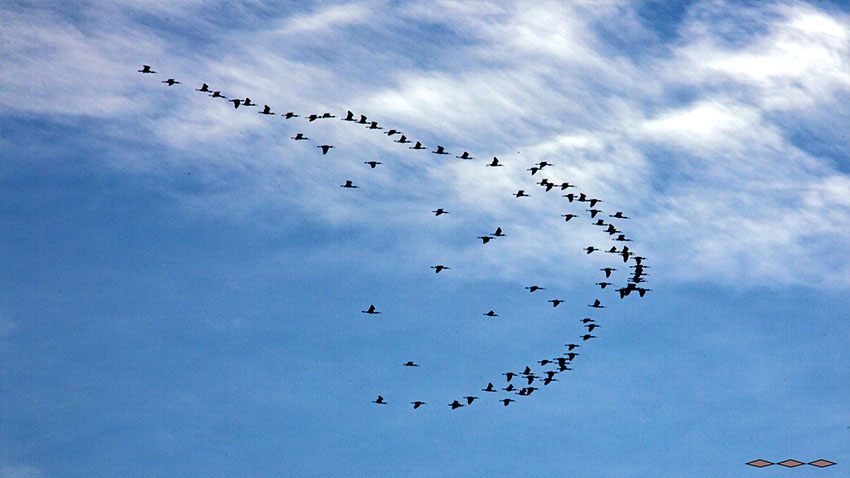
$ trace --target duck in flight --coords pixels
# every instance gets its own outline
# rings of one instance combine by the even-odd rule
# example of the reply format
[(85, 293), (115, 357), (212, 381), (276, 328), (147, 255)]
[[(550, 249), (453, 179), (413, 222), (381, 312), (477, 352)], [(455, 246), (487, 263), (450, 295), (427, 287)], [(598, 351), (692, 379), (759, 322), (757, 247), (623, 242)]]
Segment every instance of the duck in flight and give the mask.
[(328, 145), (320, 145), (316, 147), (319, 148), (322, 150), (322, 154), (325, 155), (328, 153), (329, 149), (333, 148), (336, 146)]
[(524, 190), (519, 190), (518, 192), (513, 195), (518, 198), (523, 197), (531, 197), (525, 193)]
[(213, 92), (211, 91), (206, 83), (203, 83), (200, 89), (195, 89), (195, 91), (197, 91), (211, 93)]
[(606, 267), (599, 270), (606, 272), (605, 273), (606, 278), (608, 278), (611, 276), (611, 272), (617, 270), (614, 268)]
[(156, 74), (157, 72), (150, 69), (152, 68), (148, 65), (143, 65), (143, 67), (141, 70), (137, 70), (138, 72), (143, 73), (152, 74)]
[[(571, 351), (578, 347), (582, 347), (578, 344), (574, 344), (570, 343), (572, 344), (565, 344), (565, 346), (567, 346), (569, 351)], [(569, 359), (572, 360), (572, 358)], [(576, 355), (578, 355), (577, 353)]]
[(296, 136), (290, 138), (297, 141), (298, 140), (309, 140), (310, 138), (304, 136), (303, 133), (297, 133)]
[(397, 130), (393, 129), (390, 129), (390, 130), (384, 133), (385, 134), (389, 136), (391, 136), (397, 134), (401, 134), (401, 132)]
[(181, 84), (181, 82), (174, 80), (176, 79), (170, 78), (167, 80), (161, 82), (170, 85), (168, 86), (172, 86), (176, 84)]
[(394, 142), (398, 143), (402, 143), (402, 144), (406, 143), (410, 143), (410, 142), (405, 135), (402, 134), (400, 138), (399, 139), (394, 141)]
[(409, 149), (418, 150), (422, 150), (427, 149), (420, 143), (422, 142), (417, 141), (414, 146), (410, 147), (409, 148)]
[(585, 341), (586, 341), (592, 338), (596, 338), (597, 337), (589, 334), (586, 334), (580, 337)]
[(476, 396), (466, 396), (462, 398), (464, 398), (467, 400), (467, 404), (470, 405), (472, 404), (474, 400), (480, 398)]
[(535, 285), (531, 285), (533, 286), (528, 286), (524, 288), (530, 291), (528, 292), (532, 292), (532, 293), (538, 290), (545, 290), (545, 288)]
[(450, 267), (449, 267), (442, 265), (434, 265), (436, 266), (431, 266), (432, 269), (435, 269), (435, 273), (438, 273), (442, 271), (443, 270), (450, 270)]
[(496, 231), (492, 234), (495, 237), (505, 237), (505, 235), (502, 231), (501, 227), (497, 227)]
[(588, 307), (597, 308), (605, 308), (605, 306), (601, 305), (601, 303), (599, 299), (595, 299), (594, 303), (590, 305), (588, 305)]
[(439, 216), (443, 214), (449, 214), (449, 212), (444, 210), (443, 208), (438, 208), (437, 210), (431, 211), (436, 215), (434, 216)]
[(355, 119), (353, 117), (353, 112), (349, 110), (347, 111), (347, 115), (343, 118), (340, 120), (347, 121), (355, 121)]
[(552, 299), (554, 300), (549, 300), (547, 301), (553, 304), (553, 308), (556, 307), (562, 303), (566, 302), (564, 300), (556, 299)]
[(571, 221), (569, 220), (573, 218), (579, 217), (578, 215), (574, 214), (563, 214), (565, 215), (561, 215), (561, 217), (565, 217), (565, 222)]
[(381, 312), (377, 311), (374, 305), (370, 305), (370, 306), (367, 310), (363, 310), (361, 311), (362, 313), (371, 314), (381, 314)]
[(584, 250), (585, 250), (587, 254), (590, 254), (595, 251), (598, 251), (599, 249), (592, 246), (589, 246), (583, 249)]
[(240, 99), (231, 99), (227, 101), (230, 102), (234, 104), (234, 108), (237, 109), (242, 104), (242, 100)]
[(445, 151), (443, 146), (438, 145), (436, 150), (432, 151), (433, 154), (447, 155), (449, 153)]
[(504, 165), (500, 163), (497, 157), (494, 157), (492, 161), (484, 166), (491, 167), (501, 167)]
[(276, 113), (273, 113), (268, 105), (264, 105), (264, 109), (263, 110), (258, 112), (260, 114), (269, 115), (273, 115)]
[(587, 327), (589, 333), (590, 332), (591, 332), (596, 328), (600, 327), (601, 325), (594, 323), (589, 323), (591, 324), (586, 324), (585, 327)]
[(358, 186), (354, 185), (353, 184), (351, 180), (346, 180), (345, 184), (341, 185), (340, 186), (340, 187), (347, 188), (359, 188)]
[(460, 159), (469, 160), (475, 159), (474, 157), (470, 156), (468, 152), (464, 151), (460, 156), (456, 156), (456, 158)]
[(602, 281), (604, 282), (599, 282), (595, 283), (595, 285), (599, 285), (602, 289), (604, 289), (608, 286), (613, 284), (612, 283)]
[(421, 405), (423, 405), (427, 403), (423, 401), (415, 401), (413, 402), (409, 402), (414, 405), (413, 406), (414, 409), (418, 409)]
[(210, 97), (215, 98), (222, 98), (226, 99), (228, 97), (221, 95), (221, 91), (213, 91), (211, 95), (209, 95)]
[(374, 161), (368, 161), (363, 163), (366, 164), (370, 166), (373, 170), (377, 165), (383, 164), (382, 162)]
[(254, 107), (252, 106), (257, 106), (256, 104), (252, 103), (249, 97), (248, 98), (247, 96), (243, 102), (243, 106)]
[(387, 404), (387, 402), (385, 402), (382, 396), (378, 395), (377, 399), (373, 401), (372, 402), (372, 403), (381, 404)]
[(595, 218), (598, 213), (602, 212), (601, 210), (593, 209), (587, 209), (586, 211), (590, 212), (591, 214), (591, 218)]
[(381, 127), (377, 126), (377, 122), (376, 121), (372, 121), (368, 127), (366, 128), (371, 130), (375, 130), (384, 129)]
[(610, 217), (622, 219), (629, 219), (629, 217), (623, 215), (623, 212), (619, 211), (618, 211), (614, 214), (608, 216)]
[(497, 315), (493, 310), (491, 310), (488, 312), (481, 315), (483, 315), (491, 317), (498, 317), (498, 313)]
[(482, 391), (489, 392), (496, 392), (498, 391), (494, 389), (494, 385), (492, 383), (488, 383), (488, 386), (484, 389), (482, 389)]
[(492, 238), (492, 236), (478, 236), (477, 238), (481, 239), (483, 244), (487, 244)]
[(298, 117), (300, 116), (292, 112), (288, 112), (284, 114), (281, 115), (283, 116), (287, 119), (290, 119), (294, 117)]
[(410, 367), (416, 367), (420, 366), (412, 361), (409, 361), (405, 363), (404, 362), (403, 366)]
[(454, 410), (458, 408), (465, 406), (464, 405), (455, 400), (453, 402), (448, 405), (449, 406)]
[(515, 402), (515, 400), (509, 398), (506, 398), (498, 400), (503, 403), (506, 408), (511, 402)]

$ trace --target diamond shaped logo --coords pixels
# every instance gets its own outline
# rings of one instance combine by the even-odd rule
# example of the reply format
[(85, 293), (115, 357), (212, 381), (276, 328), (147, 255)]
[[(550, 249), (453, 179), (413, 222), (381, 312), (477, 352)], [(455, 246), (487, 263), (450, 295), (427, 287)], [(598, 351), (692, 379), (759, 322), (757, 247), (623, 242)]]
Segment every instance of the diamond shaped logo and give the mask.
[(748, 465), (761, 468), (761, 467), (765, 467), (774, 464), (774, 463), (767, 461), (759, 459), (760, 460), (756, 460), (746, 463)]
[(835, 465), (836, 463), (827, 460), (821, 459), (808, 463), (810, 465), (823, 468), (824, 467)]
[(791, 468), (805, 464), (805, 463), (795, 460), (791, 459), (790, 459), (777, 463), (780, 465)]

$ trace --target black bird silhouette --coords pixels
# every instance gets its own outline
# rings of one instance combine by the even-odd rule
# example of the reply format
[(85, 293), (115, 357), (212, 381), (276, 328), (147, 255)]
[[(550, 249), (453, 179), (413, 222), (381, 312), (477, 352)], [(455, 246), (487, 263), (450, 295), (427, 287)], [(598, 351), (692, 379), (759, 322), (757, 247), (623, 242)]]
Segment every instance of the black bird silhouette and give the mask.
[(601, 325), (593, 323), (592, 323), (584, 325), (587, 327), (588, 331), (588, 332), (592, 332), (594, 329), (599, 327)]
[(488, 312), (481, 315), (483, 315), (491, 317), (498, 317), (498, 313), (497, 315), (493, 310), (491, 310)]
[(263, 110), (258, 112), (260, 114), (269, 115), (273, 115), (276, 113), (273, 113), (268, 105), (264, 105), (264, 109)]
[(510, 392), (514, 390), (515, 390), (515, 388), (513, 384), (509, 384), (508, 387), (502, 389), (502, 390)]
[(376, 166), (383, 163), (376, 161), (368, 161), (363, 163), (366, 164), (370, 165), (370, 167), (374, 169)]
[(242, 100), (240, 99), (231, 99), (227, 101), (230, 102), (234, 104), (234, 108), (237, 109), (242, 104)]
[(320, 148), (322, 150), (322, 154), (325, 155), (328, 153), (329, 149), (334, 148), (334, 146), (330, 145), (320, 145), (316, 147)]
[(387, 402), (385, 402), (382, 396), (378, 395), (377, 399), (372, 402), (372, 403), (381, 404), (387, 404)]
[(618, 211), (614, 214), (608, 216), (610, 217), (622, 219), (629, 219), (629, 217), (623, 215), (623, 212), (619, 211)]
[(626, 238), (624, 234), (620, 234), (613, 240), (618, 241), (631, 241), (631, 239)]
[(591, 218), (595, 218), (595, 217), (599, 212), (603, 212), (601, 210), (593, 209), (587, 209), (586, 211), (590, 212), (591, 214)]
[(437, 154), (445, 155), (450, 154), (444, 150), (443, 146), (438, 145), (436, 150), (432, 151), (432, 153)]
[(498, 400), (501, 401), (504, 405), (506, 408), (511, 402), (515, 402), (515, 400), (508, 398), (504, 398), (506, 399), (502, 399)]
[(574, 214), (565, 214), (560, 216), (565, 218), (565, 222), (568, 222), (570, 219), (578, 217), (578, 215)]
[(137, 70), (138, 72), (143, 73), (156, 74), (157, 72), (150, 69), (152, 68), (148, 65), (143, 65), (143, 67), (141, 70)]
[(481, 239), (483, 244), (487, 244), (492, 238), (491, 236), (478, 236), (479, 239)]
[(502, 373), (507, 377), (507, 381), (510, 382), (513, 377), (519, 375), (517, 374), (512, 372), (508, 372), (506, 373)]
[[(567, 346), (569, 351), (573, 350), (578, 347), (580, 347), (580, 345), (578, 344), (565, 344), (565, 346)], [(572, 360), (571, 358), (570, 360)]]
[(435, 273), (438, 273), (442, 271), (443, 270), (450, 270), (450, 267), (445, 266), (441, 265), (437, 265), (435, 266), (431, 266), (432, 269), (435, 269)]
[(609, 253), (619, 254), (621, 252), (616, 249), (616, 246), (613, 246), (608, 250), (604, 252)]
[(404, 366), (409, 367), (416, 367), (420, 366), (412, 361), (408, 361), (407, 363), (403, 364)]
[(167, 80), (161, 82), (170, 85), (168, 86), (172, 86), (176, 84), (181, 84), (181, 82), (174, 80), (176, 79), (170, 78)]
[(460, 156), (456, 156), (456, 158), (467, 160), (470, 160), (475, 159), (474, 157), (470, 156), (468, 152), (464, 151)]
[(494, 385), (492, 383), (488, 383), (488, 386), (484, 389), (482, 389), (482, 391), (489, 392), (496, 392), (498, 391), (494, 389)]
[(596, 338), (597, 337), (589, 334), (586, 334), (582, 336), (582, 338), (585, 342), (586, 341), (592, 338)]
[(561, 190), (564, 190), (571, 187), (577, 187), (567, 182), (564, 182), (559, 185)]
[(601, 303), (597, 298), (594, 303), (595, 304), (588, 305), (589, 307), (596, 308), (605, 308), (605, 306), (601, 305)]
[(538, 290), (545, 290), (545, 288), (535, 285), (531, 285), (533, 286), (528, 286), (524, 288), (530, 291), (528, 292), (532, 292), (532, 293)]
[(492, 234), (495, 237), (505, 237), (505, 234), (503, 234), (501, 227), (497, 227), (496, 231)]
[(535, 175), (538, 170), (539, 172), (540, 168), (535, 166), (528, 169), (527, 170), (531, 171), (531, 175)]
[(543, 383), (544, 385), (548, 385), (552, 382), (554, 381), (558, 381), (560, 380), (550, 377), (548, 377), (544, 379)]
[(503, 165), (499, 163), (499, 161), (497, 157), (494, 157), (492, 161), (486, 165), (484, 166), (493, 167), (502, 167)]
[(359, 124), (366, 124), (368, 123), (367, 118), (366, 116), (361, 114), (360, 117), (360, 119), (356, 122)]
[(592, 246), (589, 246), (583, 249), (584, 250), (588, 253), (586, 254), (590, 254), (595, 251), (598, 251), (599, 249)]
[(569, 202), (573, 202), (575, 199), (575, 195), (571, 193), (561, 195), (569, 200)]
[(292, 137), (291, 138), (291, 139), (296, 140), (309, 140), (310, 138), (304, 136), (303, 133), (297, 133), (296, 136)]
[(456, 400), (453, 401), (453, 402), (448, 405), (453, 409), (453, 410), (464, 406)]
[(651, 289), (645, 288), (636, 288), (636, 289), (638, 292), (640, 297), (644, 297), (646, 292), (651, 291)]
[(377, 122), (376, 121), (372, 121), (368, 127), (366, 128), (368, 129), (373, 130), (380, 129), (384, 129), (381, 127), (377, 126)]
[(361, 311), (362, 313), (371, 314), (381, 314), (381, 312), (377, 311), (374, 305), (370, 305), (370, 307), (366, 310)]
[(310, 114), (307, 118), (309, 122), (312, 122), (319, 118), (320, 117), (316, 114)]
[(606, 267), (601, 269), (600, 270), (605, 272), (606, 278), (609, 278), (611, 276), (611, 272), (617, 270), (614, 268)]
[(467, 401), (467, 405), (472, 404), (474, 400), (480, 398), (476, 396), (466, 396), (462, 398), (465, 398)]
[(619, 233), (620, 231), (616, 229), (613, 225), (609, 224), (607, 229), (604, 231), (606, 232), (610, 235), (612, 235), (616, 233)]
[(526, 366), (523, 372), (522, 371), (522, 375), (527, 375), (532, 374), (532, 372), (529, 366)]
[(386, 135), (391, 136), (397, 134), (401, 134), (401, 132), (400, 131), (393, 129), (388, 130), (390, 131), (385, 132)]
[(253, 106), (257, 106), (257, 105), (251, 102), (250, 98), (246, 97), (244, 101), (243, 102), (243, 106), (247, 106), (251, 107)]
[(210, 95), (209, 95), (210, 97), (215, 98), (224, 98), (226, 99), (228, 97), (221, 95), (221, 91), (215, 91)]
[(597, 219), (597, 221), (591, 225), (599, 226), (603, 226), (607, 225), (604, 221), (603, 219)]
[(529, 385), (531, 385), (533, 383), (534, 379), (539, 378), (539, 377), (533, 374), (529, 374), (524, 376), (527, 380)]
[(288, 112), (284, 114), (281, 115), (283, 116), (287, 119), (290, 119), (294, 117), (298, 117), (300, 116), (292, 112)]
[(358, 186), (354, 185), (353, 184), (351, 180), (346, 180), (345, 184), (341, 185), (340, 186), (340, 187), (347, 188), (359, 188)]
[(603, 202), (602, 200), (598, 199), (591, 198), (587, 201), (589, 202), (591, 208), (592, 208), (598, 203)]
[(553, 304), (553, 307), (556, 307), (562, 303), (565, 302), (564, 300), (556, 299), (547, 301)]
[[(572, 361), (577, 356), (581, 354), (573, 352), (569, 352), (564, 354), (567, 358), (567, 360)], [(576, 345), (577, 348), (580, 345)]]
[(547, 166), (551, 165), (553, 164), (546, 161), (542, 161), (534, 164), (540, 167), (538, 168), (541, 169), (541, 170)]
[(525, 194), (524, 190), (519, 190), (518, 192), (513, 195), (518, 198), (521, 197), (530, 197), (529, 195)]
[(581, 319), (581, 321), (582, 323), (586, 323), (595, 322), (595, 320), (590, 318), (585, 318)]
[(206, 83), (203, 83), (201, 87), (201, 88), (194, 90), (197, 91), (212, 93), (212, 91), (211, 91)]
[(393, 141), (395, 142), (400, 143), (410, 143), (410, 142), (405, 135), (401, 135), (401, 137), (397, 140)]
[(423, 405), (427, 403), (423, 401), (414, 401), (409, 403), (413, 404), (413, 408), (416, 409)]
[(544, 366), (550, 363), (552, 363), (552, 361), (548, 359), (544, 359), (537, 362), (542, 366)]
[(326, 112), (322, 114), (321, 119), (327, 119), (336, 118), (336, 116), (328, 112)]
[(417, 141), (414, 146), (410, 147), (409, 148), (409, 149), (420, 150), (427, 149), (420, 143), (422, 142)]
[(547, 192), (551, 190), (551, 189), (556, 185), (548, 181), (548, 179), (544, 178), (544, 179), (537, 183), (538, 184), (544, 187), (545, 187)]
[(353, 117), (353, 112), (349, 110), (348, 109), (347, 114), (344, 118), (341, 119), (344, 121), (355, 121)]
[(603, 289), (609, 285), (612, 285), (612, 283), (608, 282), (598, 282), (594, 284), (601, 286), (600, 287)]
[(437, 210), (433, 211), (432, 212), (436, 215), (434, 216), (438, 216), (442, 214), (449, 214), (449, 212), (444, 210), (443, 208), (438, 208)]

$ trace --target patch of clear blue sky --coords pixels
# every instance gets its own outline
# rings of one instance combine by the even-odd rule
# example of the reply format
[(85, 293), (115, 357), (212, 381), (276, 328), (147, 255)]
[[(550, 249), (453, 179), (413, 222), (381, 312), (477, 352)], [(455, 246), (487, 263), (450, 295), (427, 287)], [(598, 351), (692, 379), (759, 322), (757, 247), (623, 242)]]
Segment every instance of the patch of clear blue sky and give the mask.
[[(181, 169), (146, 177), (103, 168), (112, 155), (175, 154), (164, 147), (140, 152), (141, 143), (112, 140), (97, 122), (68, 125), (48, 119), (4, 118), (0, 179), (0, 319), (15, 324), (0, 340), (2, 466), (32, 464), (49, 476), (480, 476), (752, 476), (766, 472), (741, 466), (754, 458), (850, 461), (846, 351), (849, 302), (844, 295), (800, 288), (738, 290), (701, 283), (672, 284), (654, 276), (645, 301), (628, 300), (599, 315), (600, 341), (586, 345), (569, 378), (508, 409), (492, 402), (451, 412), (445, 405), (456, 396), (477, 391), (489, 381), (504, 385), (500, 373), (557, 353), (562, 343), (578, 335), (591, 289), (550, 291), (574, 301), (573, 307), (557, 312), (534, 303), (510, 284), (484, 279), (461, 285), (432, 273), (391, 275), (365, 269), (351, 254), (374, 245), (392, 225), (379, 224), (342, 230), (312, 220), (300, 211), (261, 210), (242, 220), (192, 213), (173, 201), (172, 189), (203, 199), (210, 192)], [(488, 303), (497, 303), (504, 320), (495, 324), (481, 321)], [(842, 466), (824, 470), (796, 469), (799, 476), (842, 476)], [(386, 315), (369, 319), (358, 312), (374, 300)], [(380, 408), (368, 402), (382, 392), (392, 405)], [(430, 403), (414, 413), (405, 402), (420, 398)], [(424, 366), (405, 371), (399, 364), (411, 358)], [(648, 15), (660, 26), (662, 12)]]

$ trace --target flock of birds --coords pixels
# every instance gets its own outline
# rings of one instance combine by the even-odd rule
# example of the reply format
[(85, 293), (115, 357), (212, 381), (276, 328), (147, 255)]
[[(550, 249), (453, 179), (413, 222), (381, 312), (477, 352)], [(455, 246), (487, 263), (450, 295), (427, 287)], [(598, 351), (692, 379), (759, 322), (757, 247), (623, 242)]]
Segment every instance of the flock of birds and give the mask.
[[(567, 343), (560, 356), (544, 358), (535, 362), (542, 368), (535, 371), (527, 364), (521, 372), (506, 372), (502, 374), (505, 378), (504, 387), (498, 387), (491, 381), (479, 391), (503, 395), (497, 400), (506, 407), (517, 400), (510, 397), (528, 397), (541, 388), (559, 380), (559, 376), (572, 370), (573, 360), (580, 354), (574, 350), (583, 346), (579, 343)], [(644, 264), (646, 258), (636, 254), (625, 244), (619, 249), (616, 243), (609, 248), (589, 246), (582, 250), (588, 255), (598, 252), (613, 254), (630, 271), (625, 284), (615, 289), (615, 283), (609, 282), (616, 267), (605, 267), (600, 269), (605, 279), (595, 283), (602, 290), (611, 287), (622, 299), (634, 293), (641, 297), (651, 290), (645, 287), (648, 265)], [(630, 238), (613, 224), (598, 216), (604, 212), (595, 206), (604, 201), (589, 196), (582, 192), (565, 192), (578, 187), (568, 182), (553, 182), (543, 177), (537, 184), (546, 192), (557, 191), (571, 204), (586, 203), (589, 207), (585, 211), (593, 225), (600, 228), (615, 243), (631, 242)], [(421, 142), (409, 139), (404, 133), (394, 128), (386, 129), (363, 115), (355, 115), (350, 109), (340, 120), (366, 126), (368, 130), (384, 130), (384, 134), (393, 139), (395, 143), (413, 144), (407, 147), (412, 150), (428, 150)], [(204, 83), (194, 91), (205, 93), (212, 98), (220, 98), (233, 104), (235, 110), (241, 107), (259, 107), (249, 98), (228, 98)], [(275, 113), (269, 105), (264, 105), (257, 113), (265, 115), (279, 115), (289, 119), (302, 117), (309, 122), (338, 118), (329, 112), (302, 116), (293, 112)], [(583, 343), (596, 338), (591, 332), (602, 326), (590, 317), (584, 317), (579, 321), (586, 330), (577, 337)], [(469, 394), (447, 404), (452, 410), (471, 405), (481, 397)], [(501, 227), (497, 227), (493, 233), (476, 236), (484, 245), (506, 236)], [(546, 161), (540, 161), (527, 169), (531, 176), (535, 176), (553, 164)], [(317, 147), (325, 156), (336, 146), (320, 143)], [(503, 167), (497, 156), (485, 163), (484, 167)], [(580, 213), (571, 212), (561, 215), (566, 222), (581, 217)], [(360, 313), (371, 315), (382, 314), (372, 303), (368, 308)], [(629, 220), (621, 210), (606, 216), (618, 220)], [(594, 300), (588, 307), (596, 310), (606, 308), (599, 298)], [(438, 145), (431, 153), (439, 155), (449, 155), (444, 146)], [(531, 293), (547, 290), (539, 285), (531, 285), (524, 288)], [(464, 151), (455, 157), (462, 160), (475, 160), (468, 151)], [(438, 274), (452, 268), (439, 264), (430, 267)], [(413, 409), (418, 409), (428, 402), (420, 400), (409, 401)], [(339, 186), (348, 189), (360, 188), (349, 179)], [(295, 141), (311, 141), (302, 132), (290, 138)], [(443, 208), (437, 208), (431, 212), (437, 217), (451, 213)], [(547, 301), (555, 308), (564, 303), (563, 299), (554, 298)], [(157, 74), (149, 65), (143, 65), (139, 73)], [(182, 83), (172, 78), (161, 81), (170, 87)], [(518, 199), (531, 196), (521, 189), (512, 195)], [(379, 405), (389, 404), (381, 394), (372, 403)], [(383, 163), (377, 161), (365, 161), (372, 170)], [(493, 309), (481, 314), (488, 317), (500, 317)], [(412, 360), (401, 365), (405, 367), (419, 367)]]

